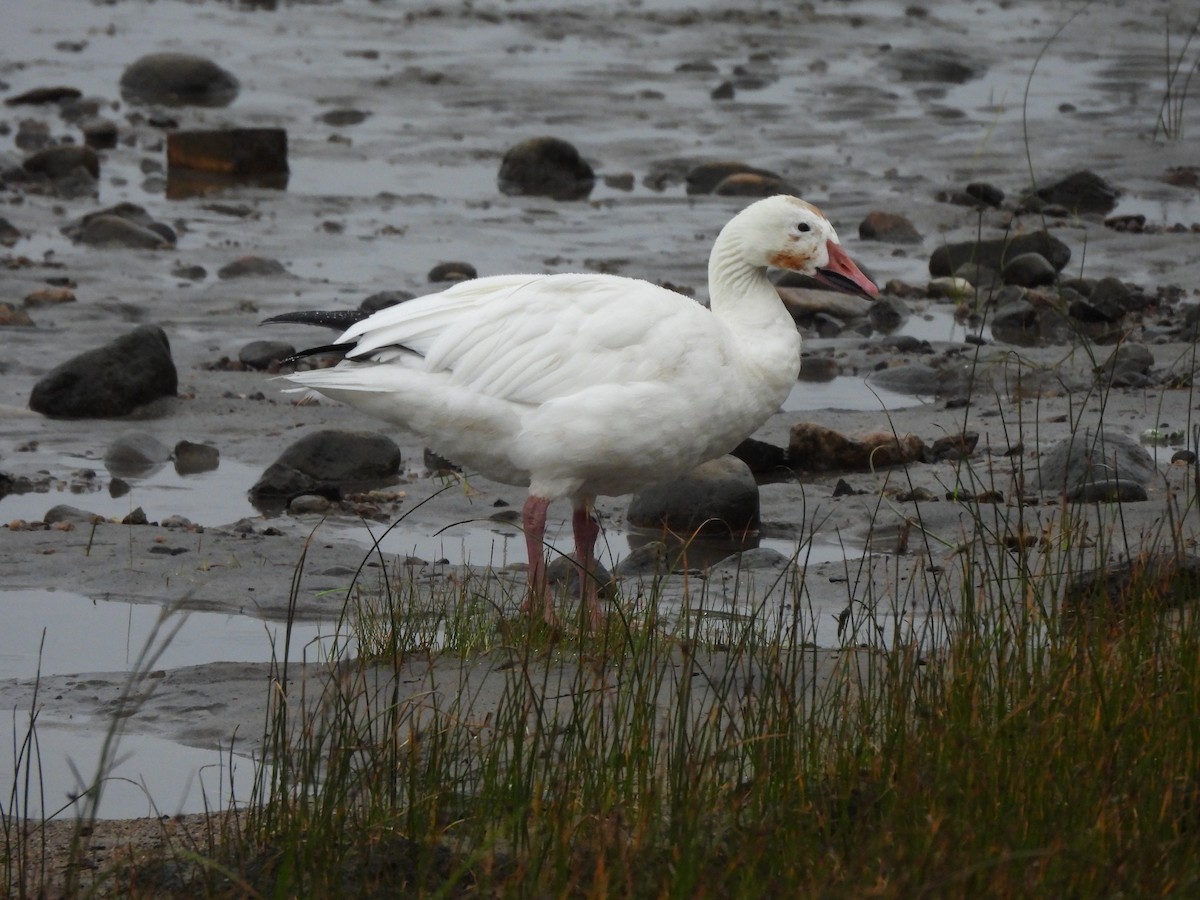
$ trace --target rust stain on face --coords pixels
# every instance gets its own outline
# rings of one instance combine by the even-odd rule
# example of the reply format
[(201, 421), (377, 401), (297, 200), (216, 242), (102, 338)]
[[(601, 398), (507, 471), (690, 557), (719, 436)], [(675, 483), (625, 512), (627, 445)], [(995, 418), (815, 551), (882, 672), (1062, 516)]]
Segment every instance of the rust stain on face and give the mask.
[(792, 251), (784, 250), (775, 253), (768, 258), (769, 264), (777, 268), (799, 271), (803, 271), (811, 265), (812, 253), (800, 253)]

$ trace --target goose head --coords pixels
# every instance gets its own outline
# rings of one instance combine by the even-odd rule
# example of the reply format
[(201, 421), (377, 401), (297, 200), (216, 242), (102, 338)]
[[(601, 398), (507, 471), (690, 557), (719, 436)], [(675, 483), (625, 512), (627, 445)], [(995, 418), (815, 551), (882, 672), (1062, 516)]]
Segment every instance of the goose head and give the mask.
[(789, 270), (808, 276), (829, 288), (873, 298), (878, 296), (878, 288), (858, 267), (843, 248), (832, 224), (818, 207), (796, 197), (779, 195), (755, 202), (732, 221), (744, 221), (742, 247), (755, 248), (760, 257), (755, 263), (762, 266)]

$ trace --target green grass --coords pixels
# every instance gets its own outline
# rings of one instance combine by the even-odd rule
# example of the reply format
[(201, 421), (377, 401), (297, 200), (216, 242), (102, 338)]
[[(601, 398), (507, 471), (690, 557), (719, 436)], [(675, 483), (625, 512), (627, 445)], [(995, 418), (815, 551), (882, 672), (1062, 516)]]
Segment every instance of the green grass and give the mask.
[[(1195, 896), (1200, 887), (1200, 632), (1195, 603), (1200, 576), (1162, 564), (1185, 556), (1195, 533), (1197, 482), (1178, 478), (1154, 524), (1135, 534), (1118, 505), (1076, 504), (1045, 495), (1033, 506), (985, 445), (969, 458), (941, 468), (945, 488), (966, 518), (935, 517), (889, 498), (912, 485), (903, 470), (879, 471), (874, 523), (900, 533), (899, 552), (846, 560), (842, 650), (815, 650), (815, 614), (803, 571), (765, 578), (761, 596), (737, 596), (736, 613), (699, 578), (692, 582), (680, 616), (664, 617), (658, 579), (614, 600), (606, 629), (591, 636), (570, 625), (557, 633), (516, 613), (519, 587), (483, 571), (432, 586), (375, 552), (346, 592), (340, 643), (315, 663), (286, 634), (273, 669), (255, 796), (234, 829), (216, 823), (203, 846), (178, 847), (140, 872), (105, 873), (122, 895), (261, 896), (813, 896), (822, 897)], [(10, 885), (23, 876), (31, 897), (46, 865), (19, 819), (38, 783), (33, 749), (22, 755), (24, 793), (5, 802), (0, 862)], [(1020, 377), (979, 378), (979, 395), (996, 383), (997, 431), (1007, 443), (1037, 443), (1042, 400), (1011, 404)], [(1083, 439), (1089, 406), (1106, 400), (1100, 391), (1071, 401), (1069, 426)], [(1127, 558), (1119, 579), (1085, 579), (1099, 564)], [(1003, 364), (1026, 375), (1027, 364), (1014, 352)], [(34, 714), (23, 744), (37, 747)], [(303, 556), (294, 575), (293, 598), (299, 598)]]

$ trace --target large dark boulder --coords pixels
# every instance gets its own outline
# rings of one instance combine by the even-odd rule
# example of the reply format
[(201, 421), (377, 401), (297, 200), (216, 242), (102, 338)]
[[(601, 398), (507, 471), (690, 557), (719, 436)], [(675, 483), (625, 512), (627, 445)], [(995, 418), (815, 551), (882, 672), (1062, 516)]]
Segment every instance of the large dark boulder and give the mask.
[[(1065, 493), (1082, 502), (1123, 501), (1134, 497), (1119, 490), (1123, 484), (1145, 489), (1157, 477), (1157, 468), (1151, 455), (1133, 436), (1110, 429), (1084, 429), (1070, 437), (1057, 442), (1040, 455), (1032, 479), (1032, 490), (1045, 494)], [(1139, 495), (1144, 500), (1144, 491)]]
[(1050, 185), (1036, 190), (1037, 197), (1044, 202), (1062, 207), (1074, 213), (1092, 213), (1107, 214), (1115, 208), (1120, 192), (1100, 176), (1088, 170), (1084, 170), (1069, 175)]
[(62, 418), (101, 418), (127, 415), (138, 407), (162, 398), (176, 396), (178, 379), (166, 333), (156, 325), (143, 325), (103, 346), (80, 354), (55, 368), (36, 383), (29, 399), (30, 408), (49, 417)]
[(699, 465), (687, 474), (651, 486), (637, 493), (631, 500), (627, 513), (627, 520), (636, 527), (668, 530), (685, 538), (694, 534), (741, 535), (757, 529), (759, 518), (759, 490), (747, 464), (731, 455)]
[(302, 494), (318, 494), (339, 499), (345, 489), (392, 482), (400, 472), (401, 452), (397, 445), (387, 436), (374, 432), (358, 431), (322, 430), (304, 436), (289, 447), (273, 462), (250, 490), (252, 496), (265, 500), (282, 500)]
[(503, 157), (498, 178), (501, 192), (508, 195), (526, 195), (545, 196), (560, 200), (577, 200), (586, 198), (594, 187), (595, 177), (593, 169), (581, 156), (576, 148), (565, 140), (553, 137), (540, 137), (524, 141), (510, 148)]
[(1013, 237), (946, 244), (938, 248), (930, 257), (929, 270), (933, 278), (953, 275), (964, 263), (975, 263), (1001, 272), (1007, 262), (1025, 253), (1038, 253), (1050, 263), (1056, 271), (1061, 271), (1071, 259), (1071, 249), (1058, 238), (1043, 230)]
[(205, 57), (190, 54), (169, 52), (150, 54), (142, 57), (126, 68), (120, 80), (121, 96), (128, 102), (152, 105), (221, 107), (229, 104), (238, 95), (239, 83), (235, 76)]
[(73, 241), (97, 247), (122, 247), (138, 249), (153, 249), (168, 248), (175, 245), (177, 236), (170, 226), (156, 220), (142, 207), (130, 202), (123, 202), (110, 207), (86, 214), (63, 227), (62, 232)]

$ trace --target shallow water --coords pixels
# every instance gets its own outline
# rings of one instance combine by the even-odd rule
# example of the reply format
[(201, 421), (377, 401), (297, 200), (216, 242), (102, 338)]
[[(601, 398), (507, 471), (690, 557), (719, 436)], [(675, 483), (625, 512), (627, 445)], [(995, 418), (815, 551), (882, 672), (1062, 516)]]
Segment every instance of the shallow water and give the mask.
[[(46, 590), (0, 590), (0, 613), (3, 617), (5, 639), (0, 651), (0, 679), (87, 673), (126, 673), (138, 668), (168, 669), (214, 662), (267, 662), (284, 653), (284, 625), (247, 616), (203, 611), (169, 612), (156, 605), (99, 600), (69, 592)], [(294, 623), (292, 630), (292, 658), (322, 659), (334, 638), (335, 626), (330, 623)], [(153, 659), (141, 658), (153, 637), (156, 641)]]
[(876, 410), (883, 411), (921, 405), (928, 400), (917, 396), (905, 394), (870, 385), (862, 376), (838, 376), (828, 382), (798, 382), (785, 401), (782, 410), (794, 412), (826, 409), (868, 411)]
[[(208, 612), (166, 613), (158, 606), (96, 600), (73, 593), (47, 590), (0, 590), (0, 614), (5, 624), (3, 645), (0, 649), (0, 679), (28, 679), (58, 675), (82, 675), (74, 690), (99, 692), (111, 701), (124, 673), (169, 669), (218, 661), (267, 662), (284, 654), (284, 625), (243, 616)], [(253, 773), (252, 761), (220, 748), (201, 749), (142, 734), (123, 735), (97, 813), (103, 818), (116, 818), (200, 811), (234, 797), (241, 801), (248, 799)], [(37, 769), (46, 791), (44, 806), (40, 797), (21, 798), (21, 805), (29, 814), (52, 813), (66, 803), (82, 778), (89, 782), (97, 769), (104, 746), (107, 721), (79, 722), (55, 717), (53, 702), (44, 703), (37, 721)], [(292, 630), (292, 659), (322, 660), (334, 640), (334, 626), (327, 624), (296, 623)], [(16, 768), (12, 740), (7, 739), (0, 760), (0, 794), (7, 808)], [(11, 710), (9, 720), (19, 743), (29, 724), (28, 710)], [(98, 680), (87, 677), (87, 673), (104, 673)]]
[[(233, 800), (244, 805), (252, 796), (254, 761), (229, 752), (229, 748), (203, 750), (145, 734), (124, 734), (115, 745), (116, 761), (110, 767), (96, 810), (98, 818), (132, 818), (190, 813), (229, 808)], [(6, 738), (0, 751), (0, 793), (6, 810), (34, 817), (49, 816), (62, 811), (69, 815), (81, 815), (87, 808), (87, 799), (77, 799), (83, 785), (94, 781), (108, 735), (72, 722), (59, 722), (42, 718), (36, 726), (36, 748), (40, 758), (32, 771), (33, 781), (28, 793), (23, 776), (16, 785), (16, 804), (10, 803), (17, 769), (13, 741)], [(9, 719), (20, 742), (24, 737), (29, 718), (22, 712)]]

